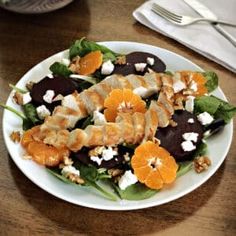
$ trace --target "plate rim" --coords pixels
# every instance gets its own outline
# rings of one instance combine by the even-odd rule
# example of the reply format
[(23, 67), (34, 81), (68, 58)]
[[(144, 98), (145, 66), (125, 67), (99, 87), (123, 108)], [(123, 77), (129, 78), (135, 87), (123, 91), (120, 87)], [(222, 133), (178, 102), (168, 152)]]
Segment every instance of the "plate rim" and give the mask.
[[(208, 174), (207, 176), (196, 183), (192, 184), (186, 191), (181, 191), (173, 196), (169, 196), (169, 197), (163, 200), (158, 202), (154, 201), (140, 204), (134, 204), (130, 206), (119, 204), (121, 205), (107, 206), (102, 206), (85, 202), (76, 202), (71, 199), (67, 199), (63, 198), (63, 195), (54, 192), (49, 189), (39, 182), (37, 182), (29, 176), (29, 174), (24, 171), (16, 160), (19, 157), (13, 157), (11, 149), (8, 147), (8, 143), (7, 139), (9, 139), (5, 130), (5, 121), (7, 112), (4, 108), (2, 119), (2, 130), (4, 142), (8, 152), (11, 158), (22, 173), (32, 182), (42, 189), (55, 197), (67, 202), (80, 206), (91, 208), (93, 209), (118, 211), (135, 210), (158, 206), (171, 202), (184, 196), (193, 191), (209, 180), (215, 173), (219, 168), (225, 160), (230, 148), (232, 142), (233, 134), (233, 122), (232, 120), (226, 125), (229, 126), (229, 135), (227, 145), (225, 149), (224, 154), (214, 167)], [(149, 44), (130, 41), (103, 41), (97, 43), (101, 44), (105, 44), (104, 45), (112, 43), (113, 44), (134, 44), (138, 46), (147, 47), (152, 47), (165, 52), (176, 56), (193, 65), (201, 71), (205, 71), (202, 68), (190, 60), (176, 53), (160, 47), (153, 45)], [(28, 70), (18, 81), (17, 84), (30, 74), (32, 70), (33, 70), (39, 65), (44, 62), (44, 63), (51, 58), (55, 57), (62, 53), (68, 52), (68, 49), (65, 50), (61, 51), (54, 54), (41, 61)], [(223, 98), (223, 99), (227, 101), (226, 97), (220, 87), (216, 88), (218, 89)], [(12, 89), (7, 99), (6, 104), (8, 104), (11, 99)], [(142, 202), (142, 200), (137, 201), (132, 202)], [(124, 200), (120, 200), (121, 203)]]

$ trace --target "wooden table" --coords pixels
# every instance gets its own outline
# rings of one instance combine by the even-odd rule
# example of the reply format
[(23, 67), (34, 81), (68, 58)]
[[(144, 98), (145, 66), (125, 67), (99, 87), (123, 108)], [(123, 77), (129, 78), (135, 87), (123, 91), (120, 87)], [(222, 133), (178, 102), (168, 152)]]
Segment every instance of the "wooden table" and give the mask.
[[(25, 177), (12, 161), (7, 151), (1, 134), (0, 152), (1, 150), (0, 175), (0, 235), (74, 235), (78, 234), (105, 235), (137, 235), (141, 234), (150, 235), (236, 235), (236, 180), (235, 176), (236, 162), (236, 141), (235, 136), (226, 160), (217, 172), (203, 185), (191, 193), (173, 202), (161, 206), (136, 211), (118, 212), (95, 210), (73, 205), (58, 199), (42, 190)], [(89, 39), (97, 41), (116, 40), (126, 40), (147, 43), (162, 47), (175, 52), (193, 61), (204, 69), (216, 71), (220, 78), (220, 85), (230, 101), (236, 105), (236, 79), (233, 73), (180, 44), (149, 29), (136, 22), (132, 16), (132, 11), (141, 4), (143, 0), (130, 1), (120, 0), (78, 0), (62, 9), (51, 13), (40, 15), (23, 15), (11, 13), (0, 9), (0, 100), (5, 101), (10, 91), (8, 84), (11, 83), (15, 84), (32, 66), (55, 53), (66, 48), (76, 39), (85, 36)]]

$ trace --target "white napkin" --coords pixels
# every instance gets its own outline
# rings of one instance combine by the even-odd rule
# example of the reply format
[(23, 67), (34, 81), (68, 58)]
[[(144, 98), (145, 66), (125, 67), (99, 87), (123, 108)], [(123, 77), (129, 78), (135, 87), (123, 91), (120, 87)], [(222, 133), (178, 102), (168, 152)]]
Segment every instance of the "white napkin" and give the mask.
[[(146, 2), (134, 11), (133, 14), (136, 20), (148, 27), (169, 37), (174, 39), (210, 59), (218, 63), (236, 73), (236, 48), (210, 24), (203, 22), (197, 23), (187, 26), (179, 26), (173, 24), (156, 14), (151, 9), (153, 2), (154, 2), (178, 14), (200, 17), (190, 6), (189, 6), (182, 0), (151, 0)], [(236, 23), (236, 16), (235, 12), (236, 8), (236, 0), (198, 0), (208, 7), (217, 15), (219, 19), (231, 21)], [(236, 28), (225, 26), (223, 27), (236, 38)]]

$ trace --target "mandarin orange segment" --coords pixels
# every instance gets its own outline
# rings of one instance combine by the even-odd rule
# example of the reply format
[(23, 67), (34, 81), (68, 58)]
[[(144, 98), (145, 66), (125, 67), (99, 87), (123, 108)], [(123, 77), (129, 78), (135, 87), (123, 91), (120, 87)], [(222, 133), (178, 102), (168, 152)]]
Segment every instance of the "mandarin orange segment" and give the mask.
[(27, 147), (30, 142), (34, 141), (33, 136), (35, 134), (39, 132), (40, 128), (40, 126), (34, 126), (34, 127), (24, 132), (23, 137), (22, 135), (21, 143), (23, 147)]
[(190, 71), (180, 71), (181, 77), (181, 79), (186, 80), (184, 81), (188, 82), (190, 77), (197, 85), (197, 91), (193, 94), (196, 96), (201, 96), (208, 92), (206, 86), (205, 87), (206, 80), (202, 73)]
[(154, 189), (158, 189), (162, 188), (164, 184), (168, 183), (172, 183), (175, 179), (178, 166), (173, 158), (168, 151), (151, 141), (148, 141), (136, 147), (134, 155), (131, 160), (131, 165), (134, 170), (134, 173), (137, 177), (140, 182), (143, 183), (150, 188)]
[(128, 89), (115, 89), (111, 91), (111, 92), (105, 100), (104, 103), (105, 111), (104, 109), (104, 114), (106, 118), (107, 121), (114, 122), (117, 115), (120, 112), (134, 114), (132, 113), (138, 112), (145, 113), (146, 111), (146, 104), (141, 98), (141, 97), (133, 93), (132, 90)]
[(103, 56), (101, 52), (102, 51), (94, 51), (85, 55), (84, 57), (80, 58), (79, 63), (80, 68), (79, 69), (79, 74), (84, 75), (89, 75), (95, 72), (102, 64)]

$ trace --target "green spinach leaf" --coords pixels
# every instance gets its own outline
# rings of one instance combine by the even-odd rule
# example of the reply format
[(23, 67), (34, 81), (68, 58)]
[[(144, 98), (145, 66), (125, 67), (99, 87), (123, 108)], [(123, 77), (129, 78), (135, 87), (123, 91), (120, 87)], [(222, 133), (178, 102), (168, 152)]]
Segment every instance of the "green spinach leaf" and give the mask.
[(187, 161), (185, 162), (180, 162), (178, 163), (179, 167), (176, 175), (177, 178), (185, 174), (192, 169), (193, 165), (193, 162), (191, 161)]
[(207, 151), (207, 144), (203, 142), (201, 142), (197, 147), (194, 153), (193, 152), (193, 156), (194, 158), (200, 156), (206, 155)]
[(117, 192), (121, 199), (132, 200), (141, 200), (149, 198), (155, 195), (158, 191), (159, 190), (154, 190), (147, 187), (145, 185), (138, 182), (138, 183), (128, 186), (125, 190), (121, 190), (116, 184), (113, 184), (113, 186), (116, 192)]
[(233, 118), (236, 113), (236, 107), (232, 105), (227, 102), (220, 99), (212, 95), (210, 96), (202, 96), (198, 98), (195, 99), (194, 104), (194, 113), (197, 114), (201, 113), (206, 111), (207, 112), (213, 116), (214, 116), (215, 119), (220, 118), (224, 120), (227, 123)]
[(52, 64), (49, 69), (53, 72), (52, 73), (59, 76), (68, 77), (72, 74), (72, 71), (70, 70), (69, 69), (67, 66), (59, 62), (56, 62)]
[(93, 51), (100, 50), (103, 54), (107, 61), (109, 59), (113, 61), (114, 61), (119, 54), (118, 54), (114, 52), (108, 48), (102, 45), (100, 45), (92, 41), (90, 41), (85, 38), (81, 38), (80, 40), (76, 40), (74, 44), (70, 47), (69, 54), (71, 59), (78, 55), (81, 57), (82, 57), (88, 53)]

